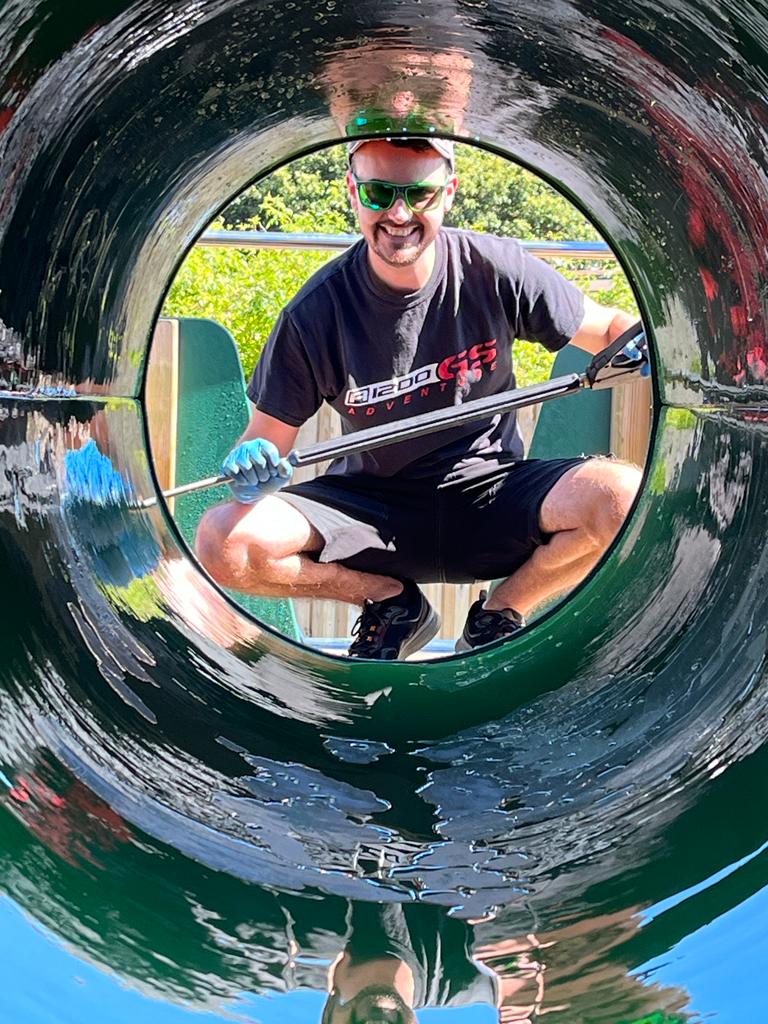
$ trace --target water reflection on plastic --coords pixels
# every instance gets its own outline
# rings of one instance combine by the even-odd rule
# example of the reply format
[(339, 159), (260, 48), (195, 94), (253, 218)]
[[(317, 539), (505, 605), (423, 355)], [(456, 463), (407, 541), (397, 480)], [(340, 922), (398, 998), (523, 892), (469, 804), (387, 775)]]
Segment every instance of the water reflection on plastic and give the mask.
[[(168, 1024), (204, 1010), (219, 1020), (398, 1019), (431, 1019), (669, 1024), (698, 1019), (750, 1019), (760, 1007), (766, 882), (765, 767), (767, 441), (762, 273), (765, 232), (764, 14), (728, 3), (681, 5), (662, 19), (640, 1), (615, 12), (588, 0), (558, 5), (557, 18), (540, 5), (466, 4), (205, 5), (180, 12), (164, 4), (37, 5), (30, 0), (3, 13), (0, 23), (19, 54), (3, 68), (0, 127), (3, 190), (0, 208), (0, 548), (6, 584), (0, 688), (0, 942), (9, 984), (0, 987), (0, 1016), (24, 1024), (147, 1017)], [(374, 106), (371, 90), (395, 113), (434, 109), (467, 138), (477, 137), (543, 169), (587, 206), (627, 265), (659, 344), (659, 423), (645, 490), (624, 538), (596, 578), (508, 652), (493, 651), (442, 665), (351, 666), (293, 644), (241, 613), (200, 574), (160, 507), (138, 507), (154, 491), (139, 395), (146, 340), (165, 284), (184, 249), (217, 207), (257, 172), (311, 144), (336, 138), (344, 117)], [(34, 388), (67, 387), (64, 397)]]

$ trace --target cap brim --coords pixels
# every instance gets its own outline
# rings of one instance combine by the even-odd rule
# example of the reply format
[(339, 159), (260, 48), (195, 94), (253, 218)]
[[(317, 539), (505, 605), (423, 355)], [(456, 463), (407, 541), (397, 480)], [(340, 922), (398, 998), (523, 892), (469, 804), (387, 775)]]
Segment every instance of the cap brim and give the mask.
[(449, 161), (451, 167), (453, 170), (455, 159), (455, 147), (453, 141), (441, 138), (426, 138), (419, 136), (390, 136), (365, 139), (358, 139), (347, 143), (348, 154), (350, 158), (360, 148), (370, 142), (379, 141), (405, 141), (406, 137), (425, 141), (444, 158)]

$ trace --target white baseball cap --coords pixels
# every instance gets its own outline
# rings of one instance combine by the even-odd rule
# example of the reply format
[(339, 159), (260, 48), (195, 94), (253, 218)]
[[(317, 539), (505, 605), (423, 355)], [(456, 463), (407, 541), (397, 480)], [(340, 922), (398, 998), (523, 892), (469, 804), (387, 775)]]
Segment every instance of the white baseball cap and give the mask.
[(410, 136), (387, 136), (378, 138), (358, 139), (347, 144), (349, 159), (351, 160), (353, 154), (363, 146), (370, 142), (379, 141), (402, 143), (410, 141), (427, 142), (432, 148), (449, 162), (450, 168), (454, 170), (455, 158), (455, 147), (453, 141), (442, 138), (429, 138)]

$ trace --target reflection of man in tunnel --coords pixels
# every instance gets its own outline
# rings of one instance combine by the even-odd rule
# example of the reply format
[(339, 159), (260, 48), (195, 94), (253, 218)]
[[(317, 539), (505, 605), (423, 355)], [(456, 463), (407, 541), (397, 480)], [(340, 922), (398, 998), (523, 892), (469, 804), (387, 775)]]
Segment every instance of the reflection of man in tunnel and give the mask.
[(292, 470), (285, 459), (301, 426), (326, 400), (339, 411), (346, 432), (457, 404), (515, 387), (511, 350), (515, 338), (538, 341), (554, 352), (570, 342), (591, 353), (602, 350), (633, 323), (630, 315), (597, 305), (550, 267), (525, 253), (515, 241), (442, 227), (458, 186), (451, 143), (437, 138), (351, 141), (347, 186), (364, 238), (313, 276), (281, 314), (249, 386), (253, 414), (243, 438), (224, 464), (236, 500), (211, 509), (201, 522), (196, 545), (203, 564), (221, 584), (252, 594), (342, 600), (363, 606), (350, 656), (378, 659), (405, 657), (427, 643), (439, 629), (437, 616), (416, 584), (503, 578), (497, 589), (471, 607), (458, 649), (467, 650), (513, 635), (534, 607), (583, 580), (612, 542), (636, 494), (640, 476), (636, 467), (601, 459), (526, 460), (514, 413), (338, 461), (318, 480), (287, 487)]
[(362, 1024), (367, 1021), (385, 1024), (416, 1024), (415, 1009), (423, 1007), (454, 1007), (481, 1004), (497, 1007), (501, 1020), (523, 1024), (540, 1007), (543, 996), (543, 967), (530, 955), (531, 945), (522, 941), (517, 947), (515, 971), (504, 977), (498, 975), (471, 951), (472, 929), (464, 922), (447, 917), (442, 908), (400, 905), (352, 904), (346, 945), (329, 970), (329, 996), (323, 1011), (322, 1024)]

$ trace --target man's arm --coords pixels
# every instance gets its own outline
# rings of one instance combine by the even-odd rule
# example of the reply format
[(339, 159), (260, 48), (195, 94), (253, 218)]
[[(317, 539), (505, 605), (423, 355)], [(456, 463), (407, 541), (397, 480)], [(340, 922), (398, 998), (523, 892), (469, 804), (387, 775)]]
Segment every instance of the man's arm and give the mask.
[(537, 958), (536, 950), (544, 949), (552, 943), (541, 943), (535, 935), (530, 934), (524, 938), (503, 941), (480, 947), (473, 950), (473, 957), (495, 972), (497, 977), (498, 993), (497, 1007), (499, 1011), (499, 1024), (533, 1024), (533, 1019), (541, 1014), (545, 995), (544, 982), (544, 964)]
[(281, 456), (285, 457), (294, 447), (299, 428), (291, 425), (258, 410), (254, 404), (250, 402), (251, 416), (245, 431), (233, 447), (236, 447), (243, 442), (259, 438), (269, 441), (276, 446)]
[(604, 349), (637, 321), (637, 317), (616, 308), (601, 306), (585, 295), (584, 315), (580, 326), (570, 343), (593, 355)]

